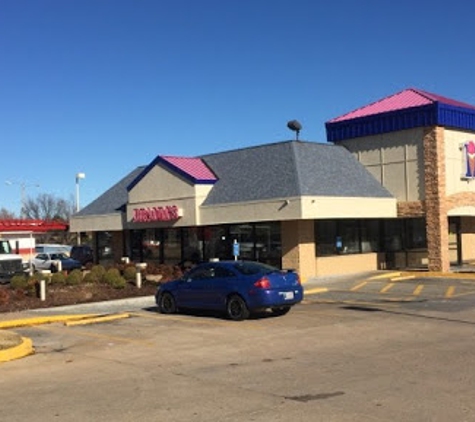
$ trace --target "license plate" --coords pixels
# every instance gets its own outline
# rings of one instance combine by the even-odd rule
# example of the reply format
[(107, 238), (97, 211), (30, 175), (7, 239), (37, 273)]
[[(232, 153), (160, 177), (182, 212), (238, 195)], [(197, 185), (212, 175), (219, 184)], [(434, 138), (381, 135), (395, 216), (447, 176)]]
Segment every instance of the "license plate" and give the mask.
[(282, 294), (285, 300), (293, 300), (294, 298), (294, 292), (283, 292)]

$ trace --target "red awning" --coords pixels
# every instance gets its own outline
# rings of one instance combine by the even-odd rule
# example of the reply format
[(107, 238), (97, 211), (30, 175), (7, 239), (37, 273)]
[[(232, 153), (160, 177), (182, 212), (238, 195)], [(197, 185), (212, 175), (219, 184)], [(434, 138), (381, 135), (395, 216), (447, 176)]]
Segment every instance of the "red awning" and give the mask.
[(22, 231), (29, 232), (40, 232), (42, 233), (50, 231), (66, 231), (70, 227), (66, 223), (59, 221), (50, 220), (28, 219), (0, 219), (0, 232)]

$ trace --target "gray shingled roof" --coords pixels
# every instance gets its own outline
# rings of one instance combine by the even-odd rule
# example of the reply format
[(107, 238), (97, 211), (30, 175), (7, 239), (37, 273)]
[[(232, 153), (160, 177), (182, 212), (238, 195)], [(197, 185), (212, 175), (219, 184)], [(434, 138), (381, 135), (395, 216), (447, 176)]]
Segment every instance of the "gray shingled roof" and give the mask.
[[(355, 158), (352, 154), (341, 146), (301, 141), (288, 141), (200, 156), (219, 178), (203, 204), (210, 205), (303, 196), (365, 197), (384, 198), (393, 197)], [(103, 215), (117, 213), (125, 210), (128, 199), (127, 187), (142, 173), (146, 166), (140, 166), (131, 172), (103, 194), (74, 216)]]
[(393, 197), (356, 159), (352, 154), (341, 146), (299, 141), (283, 142), (201, 156), (219, 178), (203, 205), (211, 205), (278, 198), (305, 196), (364, 197), (389, 198)]
[(145, 166), (140, 166), (131, 172), (100, 196), (73, 216), (79, 216), (102, 215), (124, 212), (128, 199), (128, 193), (127, 188), (130, 183), (144, 170)]

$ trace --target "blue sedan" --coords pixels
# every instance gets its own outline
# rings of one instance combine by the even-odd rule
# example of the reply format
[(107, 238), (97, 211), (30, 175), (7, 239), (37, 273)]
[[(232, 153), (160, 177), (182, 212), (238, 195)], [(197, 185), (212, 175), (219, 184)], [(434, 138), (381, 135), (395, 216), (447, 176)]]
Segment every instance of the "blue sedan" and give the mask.
[(196, 266), (179, 279), (165, 283), (158, 288), (155, 298), (160, 313), (171, 314), (183, 308), (206, 310), (224, 311), (231, 320), (242, 320), (248, 318), (252, 312), (270, 309), (276, 315), (285, 315), (293, 306), (303, 300), (303, 291), (298, 274), (291, 270), (280, 270), (265, 264), (251, 261), (222, 261), (201, 264)]

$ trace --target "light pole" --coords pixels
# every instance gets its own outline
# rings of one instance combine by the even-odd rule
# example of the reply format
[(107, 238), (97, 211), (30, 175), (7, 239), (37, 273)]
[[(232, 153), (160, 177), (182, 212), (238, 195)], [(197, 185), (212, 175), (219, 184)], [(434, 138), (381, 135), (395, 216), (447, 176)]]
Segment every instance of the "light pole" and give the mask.
[(79, 185), (79, 180), (85, 178), (85, 173), (84, 173), (81, 172), (76, 174), (76, 212), (79, 212), (80, 210), (80, 204)]
[(20, 186), (21, 200), (20, 218), (24, 217), (25, 210), (26, 192), (26, 188), (31, 187), (38, 187), (41, 185), (37, 184), (28, 184), (24, 182), (15, 182), (7, 180), (5, 183), (10, 186), (16, 184)]
[[(80, 203), (79, 184), (79, 180), (85, 178), (85, 173), (81, 172), (80, 172), (76, 174), (76, 212), (80, 212)], [(80, 245), (81, 243), (81, 233), (77, 231), (77, 244)]]

